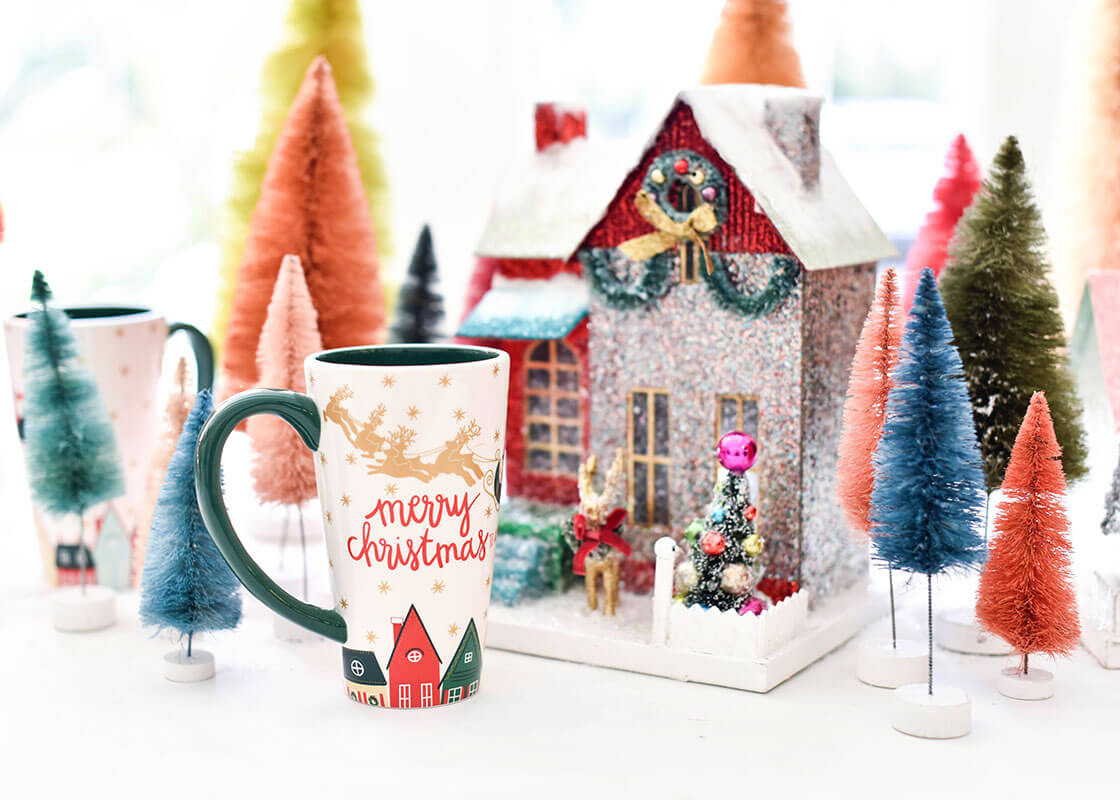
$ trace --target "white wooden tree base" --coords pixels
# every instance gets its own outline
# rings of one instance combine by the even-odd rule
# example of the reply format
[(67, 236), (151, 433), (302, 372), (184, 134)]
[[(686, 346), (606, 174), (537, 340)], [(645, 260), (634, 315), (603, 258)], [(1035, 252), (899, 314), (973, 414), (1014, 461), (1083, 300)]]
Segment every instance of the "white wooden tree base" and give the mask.
[(883, 613), (885, 604), (880, 597), (873, 602), (862, 584), (835, 596), (811, 611), (803, 631), (767, 657), (755, 659), (735, 658), (650, 644), (652, 598), (622, 592), (616, 617), (609, 617), (586, 609), (582, 588), (525, 602), (515, 608), (491, 605), (485, 645), (500, 649), (677, 679), (765, 693), (838, 647)]
[(85, 632), (103, 629), (113, 625), (116, 620), (116, 594), (111, 588), (97, 585), (87, 585), (84, 591), (78, 586), (71, 586), (60, 588), (54, 591), (52, 597), (52, 621), (55, 628), (60, 631), (71, 632)]
[(857, 676), (860, 681), (873, 686), (892, 689), (908, 684), (917, 684), (928, 680), (928, 644), (908, 639), (897, 639), (897, 646), (893, 646), (890, 640), (876, 639), (863, 643), (860, 649), (857, 664)]
[(936, 687), (933, 695), (928, 694), (927, 683), (903, 685), (895, 689), (892, 695), (889, 718), (892, 727), (903, 733), (920, 738), (941, 739), (957, 738), (969, 734), (971, 726), (971, 702), (962, 690), (952, 687)]
[(1002, 669), (996, 686), (1001, 694), (1012, 699), (1025, 700), (1044, 700), (1052, 697), (1054, 693), (1054, 685), (1053, 674), (1045, 669), (1031, 668), (1024, 674), (1016, 667)]
[(1097, 629), (1086, 626), (1082, 629), (1081, 643), (1089, 651), (1102, 667), (1106, 669), (1120, 669), (1120, 634)]
[(1012, 648), (1000, 637), (984, 631), (976, 620), (973, 608), (959, 608), (939, 613), (936, 617), (934, 627), (935, 639), (938, 646), (954, 652), (977, 655), (1007, 656), (1012, 652)]
[(195, 647), (189, 658), (183, 650), (176, 650), (165, 654), (163, 661), (164, 677), (171, 681), (178, 682), (197, 682), (212, 678), (215, 673), (215, 662), (213, 654), (208, 651)]

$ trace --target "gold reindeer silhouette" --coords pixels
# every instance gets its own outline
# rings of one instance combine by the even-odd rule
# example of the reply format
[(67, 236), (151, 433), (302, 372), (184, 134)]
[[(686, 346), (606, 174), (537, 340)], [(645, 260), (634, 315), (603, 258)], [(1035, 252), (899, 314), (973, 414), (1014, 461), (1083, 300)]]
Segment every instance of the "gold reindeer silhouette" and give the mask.
[(382, 403), (375, 408), (364, 423), (359, 424), (342, 404), (342, 400), (351, 398), (354, 394), (348, 387), (344, 387), (332, 394), (323, 412), (326, 419), (339, 425), (346, 439), (367, 458), (373, 460), (378, 458), (382, 453), (386, 438), (378, 433), (388, 408)]
[(462, 452), (468, 443), (481, 433), (481, 428), (473, 418), (468, 425), (460, 428), (454, 438), (447, 440), (429, 468), (435, 475), (451, 474), (458, 475), (469, 483), (482, 478), (484, 470), (477, 462), (473, 451)]
[(421, 463), (418, 456), (407, 456), (404, 451), (413, 443), (417, 435), (416, 430), (400, 425), (390, 433), (388, 439), (388, 448), (385, 454), (385, 460), (379, 465), (369, 467), (369, 472), (384, 474), (399, 478), (416, 478), (425, 482), (431, 480), (436, 474), (431, 471), (429, 466)]

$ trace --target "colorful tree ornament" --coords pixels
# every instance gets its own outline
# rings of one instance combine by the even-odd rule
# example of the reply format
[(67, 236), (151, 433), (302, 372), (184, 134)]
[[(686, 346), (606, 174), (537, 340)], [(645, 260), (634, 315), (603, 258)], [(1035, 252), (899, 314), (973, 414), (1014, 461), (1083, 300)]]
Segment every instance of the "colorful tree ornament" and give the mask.
[(787, 0), (726, 0), (719, 23), (716, 27), (700, 78), (700, 84), (747, 83), (779, 85), (805, 88), (805, 82), (799, 57), (792, 44)]
[(1078, 644), (1080, 631), (1071, 564), (1072, 546), (1069, 537), (1069, 521), (1064, 511), (1065, 481), (1058, 447), (1045, 395), (1035, 392), (1017, 437), (1003, 484), (1004, 499), (999, 503), (994, 525), (996, 531), (990, 545), (990, 557), (981, 574), (976, 608), (977, 618), (985, 629), (1000, 636), (1021, 654), (1020, 674), (1027, 675), (1030, 654), (1068, 655)]
[(934, 208), (927, 214), (914, 242), (908, 251), (902, 271), (902, 292), (903, 314), (908, 314), (922, 270), (927, 267), (933, 270), (935, 278), (939, 278), (947, 259), (948, 248), (959, 220), (972, 201), (981, 185), (980, 168), (963, 134), (959, 134), (952, 143), (945, 159), (945, 173), (938, 181), (933, 190)]
[(443, 297), (433, 288), (438, 281), (438, 270), (429, 225), (424, 225), (411, 258), (407, 277), (399, 292), (395, 308), (395, 319), (390, 332), (390, 340), (395, 343), (429, 343), (441, 339), (439, 328), (444, 316)]
[(875, 556), (890, 567), (926, 575), (929, 616), (929, 695), (933, 694), (932, 576), (950, 570), (976, 567), (983, 562), (986, 552), (981, 534), (985, 496), (980, 454), (971, 418), (967, 387), (961, 375), (961, 359), (952, 344), (953, 336), (931, 269), (924, 269), (902, 340), (898, 366), (894, 369), (880, 443), (873, 458), (875, 472), (871, 503), (872, 540)]
[(376, 236), (377, 251), (382, 262), (391, 255), (391, 233), (388, 183), (379, 150), (378, 137), (365, 120), (374, 94), (374, 81), (369, 71), (359, 0), (292, 0), (287, 11), (282, 44), (266, 59), (261, 72), (260, 86), (262, 114), (253, 148), (235, 157), (231, 192), (227, 203), (221, 242), (220, 287), (210, 339), (217, 345), (223, 343), (233, 303), (238, 271), (244, 257), (252, 217), (262, 192), (262, 185), (282, 128), (309, 68), (318, 57), (325, 57), (332, 67), (333, 77), (366, 198), (359, 204), (366, 207)]
[(757, 445), (751, 435), (738, 431), (732, 431), (722, 436), (717, 447), (719, 463), (731, 473), (741, 474), (753, 466), (757, 457)]
[(45, 511), (52, 514), (77, 514), (79, 522), (78, 550), (81, 587), (85, 592), (88, 551), (84, 543), (83, 514), (96, 504), (125, 494), (125, 484), (117, 444), (110, 419), (94, 377), (84, 365), (67, 316), (62, 310), (49, 305), (52, 293), (42, 273), (35, 271), (30, 299), (40, 306), (29, 313), (24, 366), (24, 438), (27, 468), (33, 499)]
[(1073, 481), (1087, 473), (1087, 448), (1080, 418), (1081, 408), (1066, 354), (1066, 336), (1046, 258), (1046, 234), (1027, 179), (1025, 162), (1015, 137), (1008, 137), (997, 155), (982, 188), (962, 218), (949, 251), (950, 260), (941, 279), (944, 301), (969, 387), (976, 433), (981, 445), (988, 491), (999, 488), (1020, 426), (1034, 391), (1044, 391), (1050, 404), (1056, 434), (1063, 453), (1066, 476)]
[[(231, 571), (205, 526), (198, 505), (195, 489), (195, 455), (199, 436), (214, 407), (210, 390), (201, 390), (197, 397), (180, 436), (176, 450), (169, 464), (152, 523), (141, 587), (140, 617), (142, 624), (176, 630), (187, 639), (185, 660), (168, 657), (165, 662), (181, 667), (201, 658), (193, 649), (193, 637), (198, 633), (236, 627), (241, 617), (240, 583)], [(198, 677), (208, 677), (213, 674), (213, 658), (206, 654), (209, 672)]]
[(324, 348), (332, 348), (377, 343), (383, 337), (384, 311), (374, 233), (368, 215), (359, 169), (327, 59), (319, 56), (309, 68), (272, 153), (245, 246), (226, 336), (222, 369), (224, 397), (257, 385), (260, 378), (256, 360), (260, 334), (283, 256), (290, 254), (300, 256)]

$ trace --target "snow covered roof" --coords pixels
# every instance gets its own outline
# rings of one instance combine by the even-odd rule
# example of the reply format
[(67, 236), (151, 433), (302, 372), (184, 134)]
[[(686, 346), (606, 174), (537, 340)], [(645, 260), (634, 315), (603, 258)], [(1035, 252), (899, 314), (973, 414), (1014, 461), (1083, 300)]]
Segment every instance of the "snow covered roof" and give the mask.
[(476, 249), (476, 255), (495, 258), (567, 259), (602, 215), (629, 168), (634, 147), (618, 144), (593, 144), (582, 137), (565, 144), (553, 145), (540, 152), (534, 152), (513, 163), (500, 182), (486, 226)]
[(563, 272), (546, 279), (517, 279), (495, 276), (494, 283), (464, 321), (457, 332), (458, 336), (476, 338), (530, 339), (558, 339), (567, 335), (588, 313), (588, 288), (585, 280), (570, 273)]

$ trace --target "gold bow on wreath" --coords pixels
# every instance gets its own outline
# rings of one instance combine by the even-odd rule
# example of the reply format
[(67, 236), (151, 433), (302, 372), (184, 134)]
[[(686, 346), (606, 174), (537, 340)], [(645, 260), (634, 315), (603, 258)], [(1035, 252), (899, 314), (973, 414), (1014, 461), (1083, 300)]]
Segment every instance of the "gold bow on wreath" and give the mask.
[(703, 254), (708, 274), (712, 273), (713, 267), (704, 236), (711, 233), (718, 225), (713, 207), (706, 203), (694, 209), (682, 223), (671, 218), (653, 199), (645, 190), (640, 190), (635, 197), (634, 203), (640, 215), (658, 230), (623, 242), (618, 247), (631, 261), (643, 261), (686, 241), (694, 242)]

